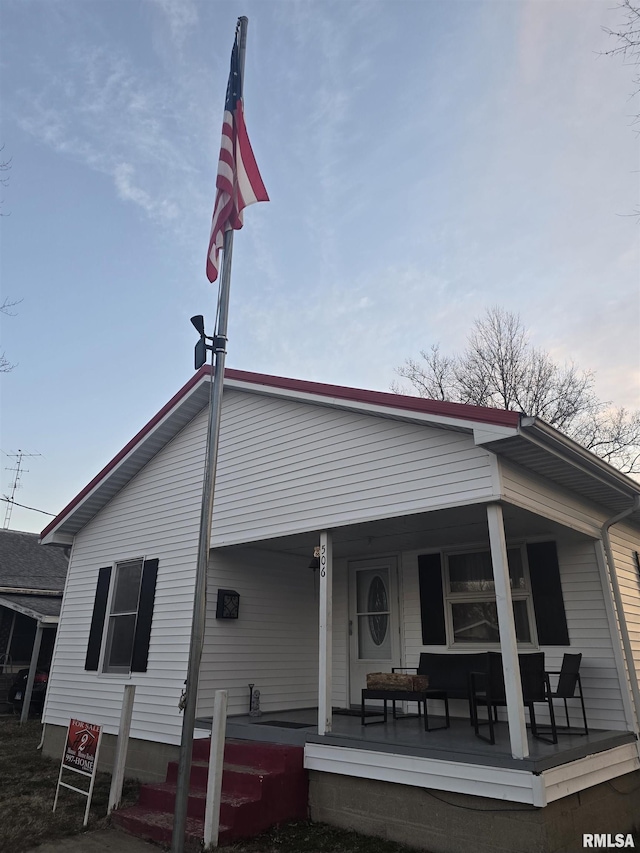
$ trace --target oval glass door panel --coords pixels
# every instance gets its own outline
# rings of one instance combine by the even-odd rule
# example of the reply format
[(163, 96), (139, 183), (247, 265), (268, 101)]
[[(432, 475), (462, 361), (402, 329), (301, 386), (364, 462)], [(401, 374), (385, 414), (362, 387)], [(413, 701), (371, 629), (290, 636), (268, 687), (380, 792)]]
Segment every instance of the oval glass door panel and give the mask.
[(391, 657), (389, 576), (388, 568), (381, 569), (369, 569), (358, 571), (356, 580), (357, 590), (358, 658), (365, 660), (389, 661)]

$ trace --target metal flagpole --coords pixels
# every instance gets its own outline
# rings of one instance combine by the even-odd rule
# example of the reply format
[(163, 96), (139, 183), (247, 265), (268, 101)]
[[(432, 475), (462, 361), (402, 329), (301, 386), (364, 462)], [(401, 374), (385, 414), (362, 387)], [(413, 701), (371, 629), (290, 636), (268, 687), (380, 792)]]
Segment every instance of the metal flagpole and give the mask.
[[(226, 351), (233, 242), (233, 230), (227, 229), (224, 235), (223, 254), (218, 311), (218, 321), (212, 353), (212, 371), (209, 406), (209, 414), (203, 485), (193, 614), (185, 695), (185, 701), (177, 780), (171, 853), (183, 853), (188, 801), (193, 739), (195, 724), (199, 672), (204, 638), (206, 611), (206, 578), (210, 545), (213, 505), (221, 416)], [(243, 78), (248, 18), (240, 17), (239, 63), (242, 82)]]

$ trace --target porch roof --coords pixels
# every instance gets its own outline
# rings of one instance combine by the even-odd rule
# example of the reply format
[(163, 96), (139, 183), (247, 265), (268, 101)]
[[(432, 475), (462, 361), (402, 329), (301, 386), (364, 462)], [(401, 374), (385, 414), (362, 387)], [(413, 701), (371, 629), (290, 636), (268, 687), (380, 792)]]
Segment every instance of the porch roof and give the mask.
[[(363, 522), (351, 523), (332, 528), (332, 538), (334, 559), (359, 559), (371, 554), (437, 550), (446, 547), (469, 547), (484, 543), (488, 546), (487, 513), (485, 504), (478, 503), (464, 506), (442, 509)], [(505, 532), (510, 542), (549, 538), (576, 537), (576, 541), (585, 534), (563, 526), (559, 523), (520, 507), (504, 504), (503, 509)], [(314, 530), (245, 544), (227, 546), (231, 549), (249, 549), (286, 553), (300, 557), (302, 567), (306, 568), (318, 543), (318, 532)]]
[(59, 622), (62, 597), (3, 594), (0, 597), (0, 605), (13, 611), (27, 616), (41, 623), (54, 625)]

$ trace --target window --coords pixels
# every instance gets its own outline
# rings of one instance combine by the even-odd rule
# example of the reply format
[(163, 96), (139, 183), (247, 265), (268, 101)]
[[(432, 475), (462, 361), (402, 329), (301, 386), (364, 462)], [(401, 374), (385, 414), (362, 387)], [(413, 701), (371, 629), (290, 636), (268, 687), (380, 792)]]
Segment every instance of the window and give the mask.
[[(499, 644), (499, 634), (496, 601), (491, 556), (489, 551), (450, 553), (446, 557), (445, 588), (446, 612), (450, 645), (490, 646)], [(522, 548), (510, 548), (508, 552), (509, 573), (517, 642), (524, 645), (534, 645), (531, 593)]]
[(106, 644), (103, 667), (104, 672), (129, 672), (131, 663), (141, 584), (143, 561), (139, 559), (116, 564), (114, 573), (113, 588), (111, 597)]
[(391, 611), (389, 595), (389, 568), (379, 569), (359, 569), (356, 573), (356, 587), (358, 642), (358, 658), (366, 660), (390, 660), (392, 656), (391, 634), (390, 627)]
[(85, 665), (84, 669), (126, 674), (132, 671), (146, 671), (150, 638), (158, 563), (158, 559), (150, 560), (137, 558), (119, 562), (99, 570)]
[[(440, 551), (418, 555), (418, 566), (422, 643), (426, 646), (446, 646), (455, 643), (460, 646), (472, 647), (497, 645), (497, 618), (489, 549), (473, 552), (452, 552), (446, 556)], [(528, 543), (524, 548), (510, 548), (508, 553), (517, 637), (522, 644), (545, 646), (570, 646), (556, 544), (552, 541)]]

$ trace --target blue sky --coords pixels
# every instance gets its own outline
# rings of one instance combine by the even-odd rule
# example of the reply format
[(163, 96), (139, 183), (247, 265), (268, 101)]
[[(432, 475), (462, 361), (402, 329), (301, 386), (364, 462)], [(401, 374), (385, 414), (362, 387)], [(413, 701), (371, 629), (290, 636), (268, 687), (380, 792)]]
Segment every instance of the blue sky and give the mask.
[[(13, 164), (0, 218), (2, 297), (21, 301), (12, 317), (2, 319), (1, 345), (16, 368), (2, 377), (1, 494), (8, 494), (17, 450), (42, 454), (28, 459), (16, 501), (57, 513), (191, 375), (195, 333), (188, 317), (201, 312), (212, 326), (217, 290), (206, 281), (205, 266), (225, 89), (235, 22), (242, 13), (249, 17), (244, 109), (250, 137), (271, 201), (248, 209), (234, 248), (228, 367), (388, 391), (397, 365), (438, 340), (445, 352), (461, 347), (473, 320), (494, 304), (519, 313), (535, 344), (596, 373), (598, 394), (619, 406), (640, 407), (640, 257), (638, 243), (638, 138), (631, 127), (634, 68), (600, 53), (615, 45), (602, 29), (623, 23), (611, 0), (278, 0), (0, 0), (2, 125), (0, 139)], [(11, 528), (40, 531), (48, 517), (15, 507)]]

